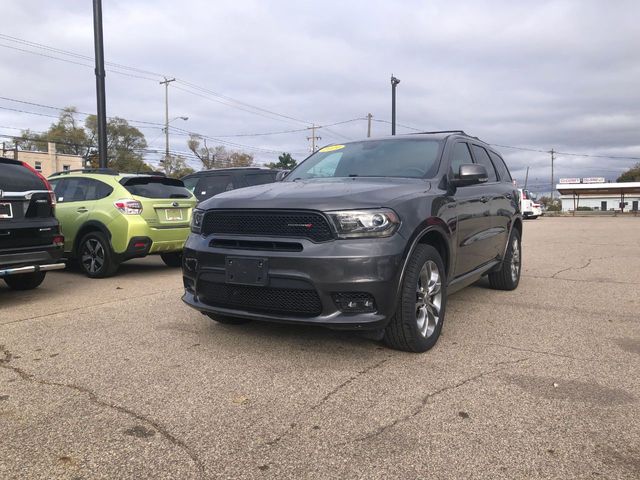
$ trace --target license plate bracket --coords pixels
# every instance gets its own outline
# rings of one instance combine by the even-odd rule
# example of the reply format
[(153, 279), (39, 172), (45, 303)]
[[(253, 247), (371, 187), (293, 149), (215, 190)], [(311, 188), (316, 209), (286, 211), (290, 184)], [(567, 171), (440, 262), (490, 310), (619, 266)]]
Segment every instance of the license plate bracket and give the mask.
[(13, 218), (12, 205), (11, 203), (0, 203), (0, 219), (9, 219)]
[(182, 210), (180, 209), (166, 209), (165, 212), (166, 220), (169, 221), (182, 221), (183, 219)]
[(225, 261), (226, 283), (235, 284), (259, 286), (266, 286), (268, 283), (268, 259), (264, 258), (226, 256)]

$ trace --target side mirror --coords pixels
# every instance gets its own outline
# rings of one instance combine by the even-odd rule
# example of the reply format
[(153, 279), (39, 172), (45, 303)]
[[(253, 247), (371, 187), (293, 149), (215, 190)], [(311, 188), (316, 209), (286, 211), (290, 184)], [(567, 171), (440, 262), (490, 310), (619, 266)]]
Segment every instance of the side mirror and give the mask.
[(488, 174), (486, 169), (483, 165), (475, 164), (464, 164), (460, 166), (458, 175), (450, 180), (451, 185), (457, 187), (461, 187), (484, 183), (488, 181)]

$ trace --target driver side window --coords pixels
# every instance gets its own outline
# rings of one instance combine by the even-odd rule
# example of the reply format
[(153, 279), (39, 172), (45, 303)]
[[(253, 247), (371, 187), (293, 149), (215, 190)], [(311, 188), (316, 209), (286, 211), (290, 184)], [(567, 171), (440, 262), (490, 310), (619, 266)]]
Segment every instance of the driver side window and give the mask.
[(459, 173), (459, 169), (461, 165), (474, 163), (470, 152), (468, 144), (464, 142), (460, 142), (455, 144), (453, 150), (451, 160), (451, 174), (455, 177), (457, 177)]

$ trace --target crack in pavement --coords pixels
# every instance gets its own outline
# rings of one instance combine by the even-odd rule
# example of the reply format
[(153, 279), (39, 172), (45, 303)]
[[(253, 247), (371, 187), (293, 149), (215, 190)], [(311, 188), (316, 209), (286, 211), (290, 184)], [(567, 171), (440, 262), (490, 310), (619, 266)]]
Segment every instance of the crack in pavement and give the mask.
[(525, 274), (520, 275), (523, 277), (541, 279), (552, 279), (562, 281), (580, 282), (587, 283), (607, 284), (609, 283), (613, 284), (634, 285), (640, 285), (640, 282), (629, 282), (613, 280), (609, 279), (603, 280), (591, 280), (581, 279), (559, 278), (552, 276), (548, 276)]
[(199, 478), (205, 478), (205, 467), (203, 463), (192, 449), (183, 441), (168, 431), (166, 428), (156, 421), (130, 409), (101, 399), (90, 389), (73, 384), (57, 382), (38, 378), (22, 369), (14, 365), (9, 365), (14, 356), (4, 345), (0, 345), (0, 354), (4, 355), (0, 359), (0, 367), (14, 372), (22, 379), (26, 381), (48, 386), (67, 388), (86, 395), (91, 403), (117, 411), (149, 425), (159, 432), (162, 436), (174, 446), (179, 448), (188, 455), (195, 465), (199, 473)]
[[(26, 318), (14, 320), (8, 322), (0, 323), (0, 327), (32, 320), (42, 319), (50, 316), (82, 310), (119, 302), (162, 294), (166, 294), (166, 290), (144, 294), (140, 294), (135, 296), (120, 298), (99, 303), (90, 305), (85, 305), (80, 307), (76, 307), (71, 309), (58, 311)], [(176, 288), (176, 290), (182, 290), (180, 287), (180, 289)]]
[[(494, 369), (482, 372), (467, 378), (455, 384), (447, 386), (428, 394), (422, 398), (421, 403), (414, 408), (411, 412), (395, 419), (393, 421), (381, 426), (374, 430), (362, 436), (350, 441), (340, 444), (340, 446), (350, 443), (363, 442), (377, 437), (399, 424), (409, 420), (421, 413), (428, 404), (429, 400), (446, 392), (457, 389), (477, 380), (489, 375), (507, 369), (505, 368), (494, 368)], [(526, 357), (521, 359), (508, 361), (498, 362), (493, 365), (494, 366), (519, 364), (529, 359)]]
[(494, 343), (478, 343), (478, 345), (487, 346), (494, 346), (522, 352), (530, 353), (539, 354), (580, 361), (593, 361), (586, 358), (582, 358), (574, 357), (569, 355), (557, 353), (546, 351), (542, 351), (511, 346), (502, 344)]
[(578, 267), (569, 267), (558, 271), (551, 276), (551, 278), (557, 279), (557, 275), (564, 272), (571, 270), (581, 270), (586, 268), (590, 266), (593, 261), (598, 260), (602, 260), (606, 259), (615, 258), (615, 256), (606, 256), (608, 257), (589, 258), (586, 263), (585, 265)]
[[(323, 396), (321, 400), (310, 407), (306, 412), (307, 413), (314, 411), (321, 407), (332, 397), (337, 394), (343, 389), (364, 375), (380, 367), (389, 360), (389, 356), (357, 372), (353, 375), (339, 384)], [(291, 423), (288, 428), (272, 440), (266, 442), (265, 444), (269, 446), (275, 445), (292, 432), (296, 428), (297, 424), (295, 423)]]
[[(591, 309), (581, 309), (576, 306), (572, 306), (564, 307), (565, 306), (555, 304), (547, 305), (539, 303), (532, 303), (509, 300), (503, 300), (502, 305), (506, 306), (536, 310), (540, 310), (546, 312), (551, 308), (558, 312), (566, 312), (571, 314), (576, 313), (588, 317), (605, 314), (610, 314), (610, 311), (603, 311)], [(455, 308), (454, 304), (461, 303), (467, 303), (477, 305), (490, 306), (494, 306), (496, 303), (480, 301), (473, 299), (469, 299), (465, 298), (461, 295), (453, 298), (448, 305), (448, 308)], [(630, 320), (635, 321), (638, 317), (634, 315), (616, 314), (616, 319)]]

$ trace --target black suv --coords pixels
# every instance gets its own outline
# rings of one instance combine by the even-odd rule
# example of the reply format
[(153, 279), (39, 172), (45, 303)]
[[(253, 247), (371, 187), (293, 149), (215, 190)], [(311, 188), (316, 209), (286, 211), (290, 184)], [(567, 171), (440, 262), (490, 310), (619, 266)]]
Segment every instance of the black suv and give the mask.
[(217, 194), (236, 189), (245, 187), (265, 184), (274, 182), (279, 179), (279, 170), (270, 169), (258, 167), (240, 167), (236, 168), (226, 168), (200, 171), (183, 177), (182, 180), (187, 188), (195, 195), (198, 201), (203, 201)]
[(192, 232), (185, 246), (183, 264), (184, 302), (222, 323), (242, 323), (249, 319), (322, 325), (334, 328), (374, 330), (390, 347), (419, 353), (432, 347), (439, 337), (445, 316), (447, 296), (487, 275), (492, 288), (514, 290), (520, 279), (522, 222), (518, 193), (502, 157), (487, 144), (458, 130), (367, 140), (324, 147), (301, 163), (281, 182), (228, 192), (201, 203), (192, 218)]
[(22, 290), (36, 288), (44, 280), (46, 271), (65, 268), (65, 264), (60, 262), (64, 240), (60, 232), (58, 222), (54, 215), (55, 197), (46, 179), (26, 163), (10, 159), (0, 158), (0, 276), (11, 289)]

